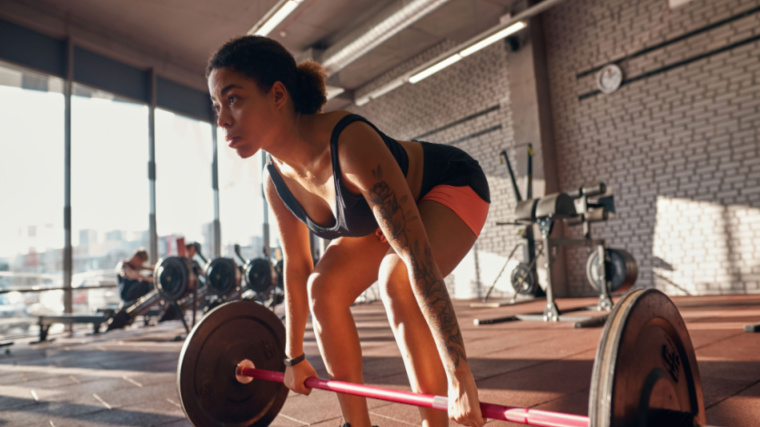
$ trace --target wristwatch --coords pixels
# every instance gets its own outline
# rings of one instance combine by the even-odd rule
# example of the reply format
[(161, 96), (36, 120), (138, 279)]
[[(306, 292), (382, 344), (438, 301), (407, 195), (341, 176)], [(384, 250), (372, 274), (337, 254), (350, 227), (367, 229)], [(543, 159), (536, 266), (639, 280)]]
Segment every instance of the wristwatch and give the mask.
[(305, 360), (305, 354), (303, 354), (299, 356), (294, 358), (289, 358), (285, 357), (283, 361), (286, 367), (287, 366), (293, 366)]

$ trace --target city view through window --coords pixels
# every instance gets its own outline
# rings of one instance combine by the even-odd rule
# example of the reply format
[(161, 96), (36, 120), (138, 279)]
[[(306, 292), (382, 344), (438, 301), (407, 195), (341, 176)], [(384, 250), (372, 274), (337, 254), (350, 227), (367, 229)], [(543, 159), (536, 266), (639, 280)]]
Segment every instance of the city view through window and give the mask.
[[(62, 80), (0, 64), (0, 188), (3, 198), (0, 226), (0, 338), (36, 333), (36, 315), (64, 312), (63, 290), (29, 292), (41, 288), (61, 288), (63, 284), (65, 166), (64, 97)], [(71, 172), (71, 208), (73, 267), (73, 312), (92, 313), (99, 309), (117, 306), (121, 302), (116, 287), (115, 265), (139, 248), (149, 248), (150, 183), (148, 177), (149, 143), (149, 106), (76, 84), (72, 95)], [(157, 258), (176, 255), (176, 241), (198, 242), (209, 261), (217, 250), (214, 246), (215, 196), (212, 187), (212, 165), (214, 154), (211, 124), (157, 109), (155, 117)], [(224, 145), (224, 133), (219, 133), (218, 162), (220, 242), (219, 254), (234, 259), (233, 247), (237, 244), (246, 259), (263, 255), (264, 202), (260, 187), (261, 154), (244, 160)], [(270, 245), (276, 247), (278, 234), (272, 226)]]

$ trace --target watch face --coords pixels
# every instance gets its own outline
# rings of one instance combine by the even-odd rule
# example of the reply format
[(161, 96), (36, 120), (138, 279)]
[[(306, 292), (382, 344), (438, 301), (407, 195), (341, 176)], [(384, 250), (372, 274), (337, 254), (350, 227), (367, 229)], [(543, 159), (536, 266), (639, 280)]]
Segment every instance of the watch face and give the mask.
[(620, 87), (623, 79), (623, 73), (619, 66), (610, 63), (602, 68), (597, 76), (597, 84), (600, 91), (607, 94), (612, 93)]

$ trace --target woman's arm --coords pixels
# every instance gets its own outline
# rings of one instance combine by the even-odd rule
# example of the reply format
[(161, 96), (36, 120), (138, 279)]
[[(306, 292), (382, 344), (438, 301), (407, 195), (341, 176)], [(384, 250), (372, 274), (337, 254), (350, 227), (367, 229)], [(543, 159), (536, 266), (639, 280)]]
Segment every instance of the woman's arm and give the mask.
[[(283, 262), (286, 320), (286, 346), (285, 351), (286, 357), (293, 358), (303, 354), (303, 340), (309, 311), (307, 287), (308, 276), (313, 271), (313, 261), (311, 253), (308, 230), (304, 224), (294, 217), (281, 200), (268, 174), (264, 174), (264, 193), (271, 208), (277, 223), (283, 248)], [(295, 391), (308, 392), (301, 384), (297, 384)]]
[(378, 134), (368, 124), (356, 123), (347, 127), (341, 135), (339, 143), (339, 159), (343, 173), (349, 182), (365, 196), (386, 238), (393, 249), (405, 262), (414, 294), (433, 335), (449, 381), (450, 396), (456, 399), (464, 399), (457, 404), (463, 413), (453, 414), (450, 400), (450, 415), (458, 421), (473, 425), (482, 425), (483, 421), (477, 403), (477, 392), (468, 364), (462, 336), (448, 292), (432, 253), (432, 249), (413, 196), (406, 180), (397, 163)]

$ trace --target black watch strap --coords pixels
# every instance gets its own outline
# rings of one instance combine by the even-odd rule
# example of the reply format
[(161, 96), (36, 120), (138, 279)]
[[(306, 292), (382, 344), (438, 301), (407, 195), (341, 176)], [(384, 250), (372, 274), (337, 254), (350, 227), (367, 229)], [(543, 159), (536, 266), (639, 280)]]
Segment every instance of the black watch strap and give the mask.
[(289, 358), (285, 357), (283, 361), (286, 366), (293, 366), (305, 360), (305, 354), (303, 354), (299, 356), (294, 358)]

